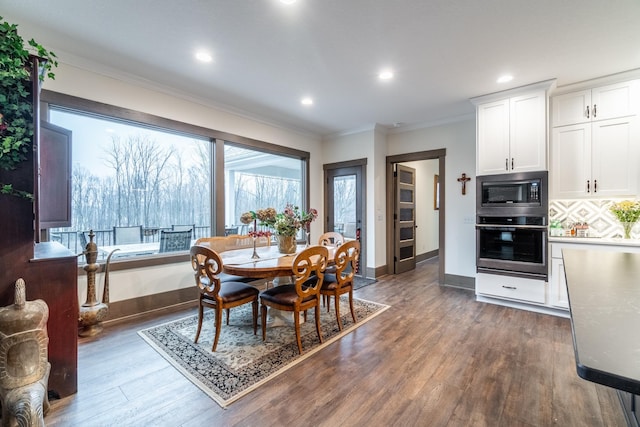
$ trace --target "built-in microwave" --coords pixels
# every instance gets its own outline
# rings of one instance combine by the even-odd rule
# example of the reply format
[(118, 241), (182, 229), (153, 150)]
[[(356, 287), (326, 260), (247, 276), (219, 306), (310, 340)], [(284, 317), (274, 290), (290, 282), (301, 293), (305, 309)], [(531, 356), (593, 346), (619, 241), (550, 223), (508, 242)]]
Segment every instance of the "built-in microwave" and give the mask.
[(477, 207), (479, 211), (494, 208), (537, 208), (542, 211), (546, 211), (547, 205), (547, 185), (548, 171), (537, 171), (535, 172), (528, 172), (508, 174), (477, 176)]

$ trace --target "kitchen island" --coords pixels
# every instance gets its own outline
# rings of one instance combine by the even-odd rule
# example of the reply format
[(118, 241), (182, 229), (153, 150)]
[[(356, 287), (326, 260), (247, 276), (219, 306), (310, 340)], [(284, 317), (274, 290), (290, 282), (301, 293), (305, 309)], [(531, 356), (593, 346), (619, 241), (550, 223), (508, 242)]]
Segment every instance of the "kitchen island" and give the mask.
[(562, 250), (567, 285), (577, 372), (581, 378), (617, 389), (630, 426), (638, 426), (640, 417), (640, 333), (640, 253), (608, 252), (572, 249)]

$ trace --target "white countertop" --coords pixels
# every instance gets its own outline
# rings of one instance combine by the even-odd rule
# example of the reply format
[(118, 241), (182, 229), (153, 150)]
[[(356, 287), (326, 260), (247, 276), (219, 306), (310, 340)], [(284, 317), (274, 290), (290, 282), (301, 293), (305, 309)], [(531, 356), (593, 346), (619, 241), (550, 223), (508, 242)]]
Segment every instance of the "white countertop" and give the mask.
[(561, 243), (584, 244), (604, 245), (623, 246), (636, 246), (640, 247), (640, 239), (609, 238), (584, 237), (555, 237), (549, 236), (547, 240), (551, 243)]

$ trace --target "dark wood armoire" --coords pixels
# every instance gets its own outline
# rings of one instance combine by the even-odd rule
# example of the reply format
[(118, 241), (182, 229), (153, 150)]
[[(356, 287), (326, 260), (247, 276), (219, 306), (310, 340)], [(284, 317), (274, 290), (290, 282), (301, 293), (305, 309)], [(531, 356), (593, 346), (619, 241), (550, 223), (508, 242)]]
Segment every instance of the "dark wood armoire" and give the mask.
[[(39, 220), (40, 209), (39, 160), (40, 126), (39, 101), (39, 83), (37, 72), (32, 72), (32, 91), (34, 111), (34, 135), (33, 148), (26, 161), (22, 162), (16, 170), (10, 171), (0, 170), (0, 182), (12, 183), (14, 187), (33, 193), (34, 201), (11, 195), (0, 194), (0, 306), (12, 305), (14, 301), (15, 280), (22, 277), (26, 283), (26, 300), (43, 299), (49, 306), (49, 318), (47, 327), (49, 339), (48, 358), (52, 366), (48, 386), (50, 395), (64, 397), (77, 392), (77, 371), (78, 323), (79, 307), (77, 289), (77, 256), (65, 247), (55, 242), (39, 242), (40, 229)], [(32, 70), (38, 70), (38, 58), (32, 57)]]

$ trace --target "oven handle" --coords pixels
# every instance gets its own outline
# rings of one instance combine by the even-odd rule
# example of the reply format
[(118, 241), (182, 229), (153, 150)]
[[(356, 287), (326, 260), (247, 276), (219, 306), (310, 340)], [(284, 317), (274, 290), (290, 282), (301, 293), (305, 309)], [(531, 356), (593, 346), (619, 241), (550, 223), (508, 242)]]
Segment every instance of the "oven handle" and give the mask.
[(516, 225), (486, 224), (476, 224), (476, 228), (481, 229), (521, 229), (536, 230), (545, 231), (549, 230), (547, 226), (529, 225)]

